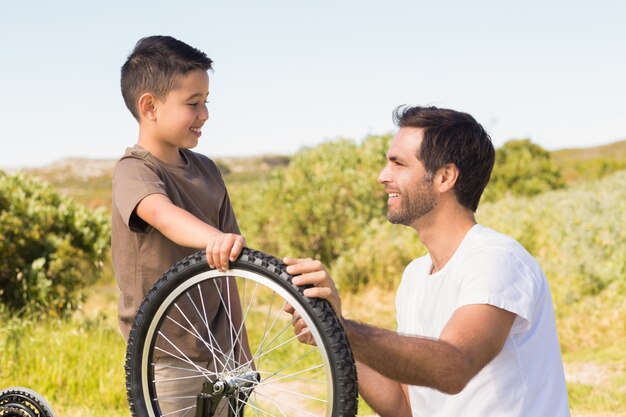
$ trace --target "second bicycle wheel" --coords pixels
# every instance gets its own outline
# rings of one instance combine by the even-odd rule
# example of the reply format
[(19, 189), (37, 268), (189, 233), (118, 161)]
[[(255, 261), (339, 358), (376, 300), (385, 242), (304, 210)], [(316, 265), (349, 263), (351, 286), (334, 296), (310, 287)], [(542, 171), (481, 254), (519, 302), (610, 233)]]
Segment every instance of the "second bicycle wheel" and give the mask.
[[(162, 416), (306, 416), (351, 417), (356, 415), (357, 405), (356, 370), (347, 339), (336, 316), (326, 301), (304, 297), (302, 293), (304, 288), (293, 285), (284, 265), (274, 257), (245, 248), (237, 261), (231, 263), (229, 270), (224, 273), (208, 267), (204, 253), (199, 252), (183, 260), (163, 275), (147, 295), (137, 314), (129, 339), (126, 358), (127, 390), (133, 416)], [(288, 303), (307, 324), (316, 345), (302, 344), (293, 333), (292, 315), (284, 311)]]

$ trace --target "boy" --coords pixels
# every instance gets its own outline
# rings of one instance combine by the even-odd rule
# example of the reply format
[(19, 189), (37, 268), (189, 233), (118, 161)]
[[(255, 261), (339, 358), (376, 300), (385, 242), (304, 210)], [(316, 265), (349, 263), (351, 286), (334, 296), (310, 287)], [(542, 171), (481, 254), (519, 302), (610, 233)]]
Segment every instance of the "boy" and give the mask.
[[(200, 249), (205, 249), (209, 265), (225, 272), (230, 261), (236, 259), (246, 242), (240, 234), (225, 185), (217, 167), (209, 158), (189, 150), (198, 144), (203, 124), (208, 120), (207, 100), (209, 93), (208, 70), (212, 69), (212, 60), (202, 52), (176, 39), (166, 36), (152, 36), (140, 39), (121, 70), (121, 89), (126, 105), (139, 124), (139, 137), (136, 145), (128, 149), (116, 165), (113, 178), (112, 231), (112, 253), (114, 272), (121, 291), (119, 306), (119, 322), (122, 333), (128, 339), (134, 316), (146, 293), (157, 279), (176, 262)], [(159, 397), (187, 397), (191, 399), (159, 403), (163, 414), (194, 405), (195, 397), (202, 387), (202, 380), (197, 383), (175, 383), (159, 385)], [(174, 380), (179, 376), (166, 357), (157, 359), (155, 371), (161, 380)], [(184, 340), (191, 335), (179, 334), (181, 346), (195, 346), (195, 340)], [(208, 358), (192, 353), (188, 354), (205, 367)], [(214, 315), (219, 318), (221, 306), (216, 305)]]

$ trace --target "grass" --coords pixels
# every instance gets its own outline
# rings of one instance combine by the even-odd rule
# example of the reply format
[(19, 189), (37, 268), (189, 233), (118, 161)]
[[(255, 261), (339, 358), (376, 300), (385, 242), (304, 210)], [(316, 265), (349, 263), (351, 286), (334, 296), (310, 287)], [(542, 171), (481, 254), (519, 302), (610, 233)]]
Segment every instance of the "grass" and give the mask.
[[(44, 395), (51, 404), (57, 416), (94, 417), (130, 417), (125, 395), (123, 367), (125, 344), (117, 328), (115, 302), (117, 291), (115, 284), (109, 281), (99, 283), (92, 291), (88, 301), (81, 313), (67, 321), (50, 320), (39, 323), (13, 320), (5, 317), (0, 335), (0, 380), (3, 388), (16, 385), (26, 386)], [(570, 405), (574, 417), (626, 416), (626, 360), (622, 346), (611, 346), (600, 351), (586, 350), (564, 355)], [(389, 328), (394, 328), (393, 292), (371, 289), (359, 295), (349, 295), (344, 301), (344, 309), (353, 317)], [(359, 408), (359, 416), (368, 416), (374, 414), (362, 401)]]
[(565, 354), (564, 358), (570, 406), (574, 410), (581, 415), (626, 415), (626, 357), (622, 346), (613, 345), (601, 350), (585, 350), (570, 354)]
[(52, 405), (57, 415), (88, 416), (127, 416), (123, 368), (124, 342), (118, 331), (105, 323), (104, 319), (92, 320), (81, 319), (62, 322), (51, 320), (37, 323), (10, 321), (0, 334), (1, 358), (0, 378), (4, 388), (11, 386), (26, 386), (44, 395)]
[(57, 416), (92, 417), (130, 417), (125, 393), (124, 368), (125, 342), (117, 327), (116, 310), (117, 289), (110, 272), (105, 274), (102, 280), (89, 289), (87, 302), (75, 316), (66, 320), (56, 320), (50, 319), (41, 321), (19, 320), (0, 316), (0, 320), (3, 324), (0, 333), (0, 379), (3, 389), (10, 386), (25, 386), (43, 395), (51, 405)]

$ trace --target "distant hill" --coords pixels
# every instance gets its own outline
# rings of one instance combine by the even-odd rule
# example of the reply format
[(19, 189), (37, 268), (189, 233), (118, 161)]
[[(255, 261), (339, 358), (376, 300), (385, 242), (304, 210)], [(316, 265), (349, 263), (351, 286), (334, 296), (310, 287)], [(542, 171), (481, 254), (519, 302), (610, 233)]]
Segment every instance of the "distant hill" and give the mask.
[(215, 158), (214, 160), (220, 169), (228, 186), (238, 184), (262, 181), (269, 176), (273, 169), (288, 165), (292, 156), (278, 155), (259, 155), (261, 156), (243, 157), (231, 157)]
[[(110, 178), (116, 160), (110, 159), (66, 158), (42, 167), (19, 169), (10, 169), (9, 172), (15, 172), (20, 171), (35, 175), (49, 182), (57, 184), (69, 181), (87, 181), (95, 178), (104, 177)], [(258, 156), (213, 158), (224, 176), (242, 174), (251, 172), (260, 173), (268, 172), (277, 167), (287, 165), (292, 157), (281, 155), (260, 155)]]
[(572, 160), (576, 159), (583, 160), (587, 160), (600, 157), (605, 157), (616, 156), (623, 159), (626, 158), (626, 140), (593, 147), (577, 148), (567, 148), (550, 152), (556, 160)]
[[(109, 159), (67, 158), (43, 167), (12, 170), (8, 172), (23, 172), (36, 177), (55, 186), (60, 191), (91, 207), (103, 206), (110, 207), (112, 173), (116, 160)], [(228, 185), (258, 181), (267, 177), (274, 168), (287, 165), (291, 158), (290, 156), (274, 155), (259, 155), (261, 156), (216, 158), (214, 160), (222, 172)]]
[(617, 170), (626, 169), (626, 140), (623, 140), (609, 144), (593, 147), (564, 149), (550, 152), (555, 162), (560, 169), (563, 177), (567, 183), (575, 182), (581, 179), (586, 179), (599, 178)]

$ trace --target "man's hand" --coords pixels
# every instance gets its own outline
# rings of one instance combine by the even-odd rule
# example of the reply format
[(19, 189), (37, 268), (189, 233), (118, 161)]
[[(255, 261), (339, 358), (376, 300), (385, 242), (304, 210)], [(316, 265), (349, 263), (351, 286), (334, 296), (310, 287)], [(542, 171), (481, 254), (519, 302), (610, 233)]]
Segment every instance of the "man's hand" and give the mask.
[[(286, 270), (290, 274), (294, 276), (292, 280), (293, 284), (300, 286), (312, 285), (313, 286), (304, 290), (304, 296), (312, 298), (322, 298), (327, 300), (331, 305), (340, 320), (343, 320), (341, 316), (341, 300), (334, 282), (320, 261), (313, 260), (309, 258), (305, 259), (296, 259), (287, 257), (282, 260), (287, 266)], [(290, 304), (286, 304), (282, 310), (292, 315), (292, 324), (298, 340), (303, 343), (313, 345), (317, 345), (310, 332), (309, 328), (299, 314)]]
[(327, 300), (331, 305), (340, 320), (343, 320), (341, 309), (341, 300), (334, 282), (321, 262), (317, 260), (307, 259), (296, 259), (287, 257), (282, 260), (287, 265), (287, 272), (294, 276), (292, 282), (297, 286), (313, 285), (313, 287), (304, 290), (304, 296), (312, 298), (322, 298)]
[(236, 234), (217, 232), (218, 233), (211, 234), (207, 240), (206, 249), (206, 258), (208, 263), (211, 268), (215, 268), (223, 272), (227, 270), (229, 266), (229, 261), (235, 261), (241, 252), (246, 243), (244, 237)]
[(309, 328), (300, 315), (289, 303), (286, 303), (282, 310), (292, 315), (292, 325), (294, 328), (294, 332), (296, 335), (298, 340), (302, 343), (317, 346), (314, 338), (311, 334)]

